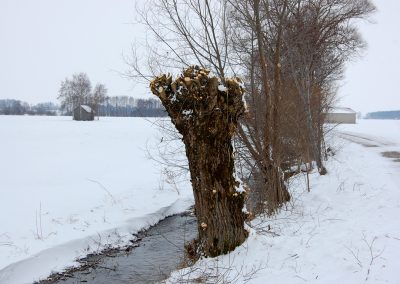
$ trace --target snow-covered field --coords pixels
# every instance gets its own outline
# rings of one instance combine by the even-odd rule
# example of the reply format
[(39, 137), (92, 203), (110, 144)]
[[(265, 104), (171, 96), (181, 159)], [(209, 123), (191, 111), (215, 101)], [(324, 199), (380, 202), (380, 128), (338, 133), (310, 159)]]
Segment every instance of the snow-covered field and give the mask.
[(190, 185), (181, 184), (178, 192), (163, 182), (159, 166), (146, 157), (147, 144), (156, 145), (160, 140), (159, 130), (150, 121), (140, 118), (102, 118), (98, 121), (90, 122), (76, 122), (67, 117), (0, 116), (0, 283), (29, 283), (42, 277), (46, 277), (51, 272), (74, 264), (76, 258), (100, 249), (109, 244), (122, 244), (133, 238), (132, 234), (154, 223), (168, 215), (184, 211), (193, 203)]
[[(159, 165), (146, 158), (146, 144), (158, 145), (161, 136), (149, 120), (137, 118), (103, 118), (94, 122), (76, 122), (67, 117), (32, 117), (0, 116), (0, 283), (29, 283), (47, 275), (52, 271), (74, 264), (74, 259), (111, 244), (123, 244), (131, 238), (133, 233), (156, 222), (167, 215), (183, 211), (193, 203), (190, 185), (179, 184), (179, 192), (163, 183)], [(332, 283), (400, 283), (400, 220), (400, 162), (381, 156), (384, 151), (400, 151), (400, 121), (361, 120), (358, 124), (338, 126), (335, 131), (339, 137), (329, 141), (336, 153), (327, 163), (329, 174), (322, 177), (315, 173), (311, 174), (311, 192), (306, 192), (305, 176), (298, 176), (291, 181), (293, 195), (292, 202), (273, 219), (259, 217), (251, 223), (249, 239), (240, 247), (228, 255), (212, 259), (203, 259), (191, 268), (175, 272), (169, 282), (174, 283), (198, 277), (210, 283), (270, 283), (300, 283), (307, 282)]]
[(329, 141), (336, 153), (327, 163), (328, 175), (320, 176), (316, 173), (311, 174), (311, 192), (306, 191), (305, 175), (297, 177), (292, 180), (293, 201), (288, 207), (273, 218), (258, 217), (251, 223), (250, 236), (244, 245), (227, 255), (213, 259), (203, 259), (193, 267), (175, 272), (167, 282), (172, 283), (185, 283), (190, 279), (201, 279), (207, 283), (278, 283), (282, 284), (305, 283), (350, 283), (400, 283), (400, 218), (400, 162), (383, 157), (381, 153), (387, 151), (400, 151), (400, 121), (361, 120), (355, 125), (343, 125), (336, 127), (335, 132), (341, 137)]

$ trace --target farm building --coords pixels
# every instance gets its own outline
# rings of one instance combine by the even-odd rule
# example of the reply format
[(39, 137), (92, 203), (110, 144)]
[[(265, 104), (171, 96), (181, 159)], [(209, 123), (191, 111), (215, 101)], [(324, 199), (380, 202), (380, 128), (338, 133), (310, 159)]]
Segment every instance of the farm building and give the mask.
[(328, 113), (326, 113), (325, 119), (325, 123), (348, 124), (355, 124), (356, 122), (356, 112), (350, 108), (338, 107), (336, 107), (331, 109)]
[(94, 112), (92, 108), (90, 106), (86, 105), (80, 105), (74, 109), (73, 115), (73, 119), (79, 121), (93, 121), (94, 119)]

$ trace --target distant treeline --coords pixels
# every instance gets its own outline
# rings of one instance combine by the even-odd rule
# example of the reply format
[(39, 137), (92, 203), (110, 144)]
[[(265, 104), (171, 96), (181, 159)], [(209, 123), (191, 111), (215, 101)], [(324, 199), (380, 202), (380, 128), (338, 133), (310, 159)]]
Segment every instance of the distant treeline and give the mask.
[(57, 115), (59, 110), (59, 106), (51, 102), (39, 103), (34, 105), (30, 105), (27, 103), (19, 100), (9, 99), (2, 99), (0, 102), (0, 115), (45, 115), (52, 116)]
[(400, 119), (400, 110), (395, 110), (397, 111), (381, 111), (369, 113), (364, 117), (367, 119)]
[(153, 99), (135, 99), (131, 97), (125, 96), (117, 96), (113, 97), (108, 97), (105, 102), (100, 105), (99, 110), (99, 115), (102, 116), (132, 117), (163, 117), (167, 115), (164, 108), (159, 100)]
[[(95, 115), (104, 116), (131, 117), (162, 117), (167, 115), (163, 107), (159, 101), (155, 99), (136, 99), (126, 96), (116, 96), (114, 97), (107, 97), (105, 101), (99, 106), (98, 114)], [(34, 105), (30, 105), (27, 103), (19, 100), (11, 99), (0, 99), (0, 115), (46, 115), (50, 116), (59, 115), (71, 115), (70, 111), (61, 110), (60, 106), (51, 102), (39, 103)]]

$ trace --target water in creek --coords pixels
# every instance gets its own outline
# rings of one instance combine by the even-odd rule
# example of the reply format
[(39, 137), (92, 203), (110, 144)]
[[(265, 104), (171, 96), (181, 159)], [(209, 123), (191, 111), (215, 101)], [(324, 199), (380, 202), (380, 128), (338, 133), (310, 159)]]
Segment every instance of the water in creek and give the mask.
[(122, 252), (113, 253), (111, 257), (106, 255), (94, 256), (97, 265), (86, 270), (72, 273), (68, 279), (60, 280), (56, 283), (68, 284), (77, 283), (94, 283), (98, 284), (105, 283), (154, 283), (166, 279), (171, 272), (176, 269), (181, 261), (184, 254), (184, 244), (197, 237), (196, 219), (192, 216), (181, 215), (173, 216), (167, 218), (148, 230), (142, 240), (138, 244), (140, 245), (134, 248), (129, 252), (122, 251)]

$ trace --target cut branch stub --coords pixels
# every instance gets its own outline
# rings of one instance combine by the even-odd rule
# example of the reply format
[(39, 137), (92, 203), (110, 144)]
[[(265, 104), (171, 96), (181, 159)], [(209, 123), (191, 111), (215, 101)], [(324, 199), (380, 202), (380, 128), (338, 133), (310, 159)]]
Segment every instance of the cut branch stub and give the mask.
[(151, 90), (162, 102), (178, 131), (182, 134), (191, 173), (191, 179), (195, 200), (195, 207), (198, 223), (200, 246), (206, 256), (215, 256), (232, 250), (243, 242), (247, 236), (247, 232), (244, 228), (244, 221), (246, 217), (243, 212), (244, 198), (245, 193), (237, 190), (239, 183), (234, 177), (234, 166), (232, 138), (236, 131), (239, 117), (245, 112), (245, 107), (242, 99), (244, 92), (239, 79), (227, 79), (222, 83), (215, 77), (210, 77), (208, 70), (195, 66), (190, 66), (174, 82), (171, 75), (163, 75), (156, 78), (150, 83)]

